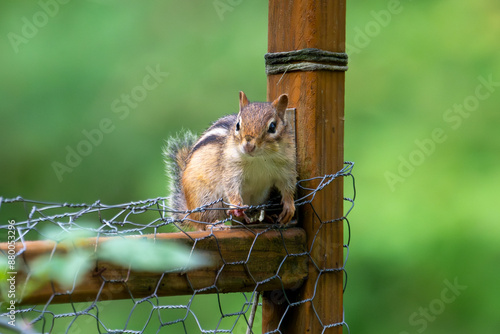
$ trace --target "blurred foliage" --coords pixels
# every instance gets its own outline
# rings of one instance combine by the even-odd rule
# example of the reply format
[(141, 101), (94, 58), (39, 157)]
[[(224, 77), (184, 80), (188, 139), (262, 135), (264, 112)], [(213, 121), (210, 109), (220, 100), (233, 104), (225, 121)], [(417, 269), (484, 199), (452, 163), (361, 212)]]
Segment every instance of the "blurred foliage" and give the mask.
[[(493, 0), (468, 2), (438, 1), (375, 1), (349, 1), (347, 5), (347, 41), (350, 59), (346, 80), (346, 126), (345, 159), (356, 161), (355, 172), (358, 188), (357, 202), (351, 218), (353, 236), (348, 266), (349, 280), (345, 300), (345, 316), (353, 333), (416, 333), (424, 331), (420, 309), (438, 305), (446, 280), (468, 286), (457, 298), (426, 320), (425, 333), (455, 333), (488, 332), (500, 325), (495, 309), (500, 294), (497, 288), (500, 255), (497, 205), (500, 137), (496, 133), (499, 122), (500, 86), (492, 85), (487, 98), (473, 100), (482, 79), (500, 82), (498, 37), (500, 33), (500, 2)], [(21, 35), (24, 26), (41, 9), (39, 2), (1, 2), (0, 7), (0, 62), (2, 77), (0, 84), (0, 142), (1, 196), (15, 196), (61, 202), (123, 202), (166, 195), (161, 149), (164, 139), (185, 127), (199, 132), (220, 116), (237, 110), (237, 91), (244, 90), (251, 100), (265, 100), (266, 82), (263, 57), (267, 47), (267, 1), (244, 1), (219, 16), (211, 1), (147, 2), (94, 0), (64, 4), (23, 43), (14, 48), (9, 33)], [(95, 145), (59, 180), (53, 168), (54, 161), (65, 165), (69, 149), (85, 148), (86, 134), (92, 133)], [(149, 70), (158, 68), (169, 75), (152, 90), (141, 90)], [(391, 188), (386, 173), (398, 174), (402, 162), (411, 159), (418, 163)], [(428, 143), (435, 129), (442, 129), (447, 139), (427, 147), (427, 154), (417, 143)], [(96, 135), (103, 119), (109, 119), (108, 132)], [(462, 115), (454, 111), (455, 106), (473, 102)], [(127, 105), (123, 98), (134, 93), (141, 100)], [(454, 128), (445, 115), (459, 116), (460, 125)], [(129, 114), (112, 108), (116, 100)], [(7, 220), (6, 214), (0, 210), (0, 219)]]
[[(48, 254), (37, 257), (29, 263), (30, 278), (25, 285), (17, 285), (14, 295), (26, 297), (49, 282), (53, 281), (58, 283), (62, 289), (70, 289), (74, 286), (78, 286), (90, 271), (96, 260), (101, 260), (135, 270), (152, 272), (179, 271), (196, 268), (208, 264), (210, 260), (198, 252), (192, 253), (190, 248), (172, 241), (166, 241), (156, 242), (152, 239), (147, 239), (131, 237), (125, 238), (116, 238), (100, 243), (97, 253), (88, 247), (82, 247), (93, 234), (89, 231), (79, 230), (67, 232), (53, 226), (44, 230), (42, 234), (47, 237), (46, 242), (56, 242), (59, 253)], [(6, 312), (11, 298), (8, 292), (11, 284), (8, 280), (9, 276), (7, 263), (1, 262), (0, 268), (0, 312)], [(22, 269), (15, 268), (16, 273)]]
[(113, 239), (101, 245), (101, 248), (98, 254), (98, 258), (103, 260), (112, 262), (126, 267), (130, 266), (132, 270), (162, 272), (175, 269), (181, 271), (200, 267), (200, 266), (209, 264), (209, 259), (198, 253), (191, 254), (191, 248), (176, 243), (172, 241), (162, 242), (155, 242), (151, 239), (147, 240), (143, 239)]

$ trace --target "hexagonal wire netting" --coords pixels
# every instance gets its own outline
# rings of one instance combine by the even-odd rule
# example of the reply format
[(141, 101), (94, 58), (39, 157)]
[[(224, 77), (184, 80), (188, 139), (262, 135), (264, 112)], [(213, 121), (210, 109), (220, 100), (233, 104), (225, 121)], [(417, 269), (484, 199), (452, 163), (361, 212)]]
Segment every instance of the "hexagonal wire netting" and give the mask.
[[(283, 281), (286, 261), (302, 258), (310, 262), (310, 249), (295, 250), (290, 247), (284, 235), (285, 228), (274, 225), (242, 225), (228, 230), (238, 229), (250, 236), (248, 249), (244, 251), (243, 261), (224, 257), (229, 254), (217, 226), (228, 222), (219, 222), (209, 231), (201, 233), (186, 232), (179, 226), (182, 222), (168, 217), (167, 198), (163, 197), (116, 205), (105, 205), (99, 201), (89, 204), (51, 203), (29, 200), (19, 197), (11, 199), (0, 198), (0, 212), (3, 221), (0, 227), (2, 263), (7, 265), (1, 268), (5, 277), (2, 288), (2, 306), (0, 310), (0, 325), (14, 332), (73, 333), (260, 333), (261, 309), (262, 305), (258, 303), (259, 290), (271, 281), (278, 281), (282, 288), (276, 295), (286, 296), (287, 283)], [(67, 232), (84, 231), (87, 238), (92, 238), (91, 248), (97, 249), (100, 242), (108, 237), (121, 238), (128, 236), (141, 236), (156, 240), (167, 232), (179, 232), (191, 247), (191, 253), (204, 242), (211, 242), (219, 262), (215, 271), (205, 273), (206, 277), (191, 278), (185, 267), (163, 272), (134, 275), (134, 271), (126, 267), (117, 275), (109, 275), (105, 266), (89, 268), (88, 280), (97, 281), (92, 290), (81, 292), (74, 280), (71, 287), (62, 289), (50, 280), (43, 287), (37, 286), (29, 269), (34, 257), (29, 248), (36, 244), (47, 256), (48, 261), (55, 261), (54, 253), (65, 252), (56, 230), (62, 235)], [(297, 186), (304, 195), (296, 200), (296, 207), (311, 205), (314, 211), (314, 202), (315, 195), (338, 178), (345, 178), (344, 183), (350, 197), (344, 197), (346, 207), (344, 216), (325, 221), (316, 214), (319, 223), (318, 230), (325, 224), (345, 224), (344, 262), (341, 268), (318, 269), (318, 271), (342, 271), (344, 275), (344, 291), (347, 281), (345, 266), (349, 254), (350, 228), (347, 217), (354, 205), (355, 185), (352, 173), (353, 162), (346, 162), (343, 169), (334, 174), (298, 181)], [(276, 255), (277, 270), (265, 277), (249, 272), (253, 265), (250, 261), (257, 241), (272, 234), (284, 248)], [(225, 293), (218, 283), (222, 276), (232, 275), (228, 268), (242, 266), (250, 279), (243, 284), (241, 292)], [(182, 276), (184, 286), (177, 292), (170, 282), (173, 276), (176, 281)], [(324, 329), (336, 326), (343, 326), (348, 330), (347, 324), (343, 321), (339, 323), (322, 324)], [(29, 303), (30, 294), (37, 294), (43, 288), (42, 296)], [(280, 302), (291, 304), (288, 298), (281, 298)], [(256, 209), (268, 209), (262, 205)], [(139, 287), (148, 286), (147, 291)], [(307, 301), (297, 301), (295, 305)]]

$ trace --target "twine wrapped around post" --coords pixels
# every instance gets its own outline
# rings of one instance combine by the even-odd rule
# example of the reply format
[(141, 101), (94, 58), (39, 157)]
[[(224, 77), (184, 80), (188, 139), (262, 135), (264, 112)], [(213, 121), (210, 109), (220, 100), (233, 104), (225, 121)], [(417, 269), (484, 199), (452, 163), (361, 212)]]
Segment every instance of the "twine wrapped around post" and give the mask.
[(283, 73), (295, 71), (345, 71), (349, 68), (347, 67), (348, 59), (347, 54), (342, 52), (334, 52), (312, 48), (307, 48), (305, 49), (282, 52), (268, 53), (265, 55), (266, 67), (266, 75)]

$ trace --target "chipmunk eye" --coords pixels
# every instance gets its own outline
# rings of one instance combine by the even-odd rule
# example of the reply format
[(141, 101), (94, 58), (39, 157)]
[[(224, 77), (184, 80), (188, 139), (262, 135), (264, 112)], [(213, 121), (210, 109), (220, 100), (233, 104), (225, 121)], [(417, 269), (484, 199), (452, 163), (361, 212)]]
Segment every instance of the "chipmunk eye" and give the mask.
[(276, 131), (276, 122), (272, 121), (274, 122), (272, 122), (269, 124), (268, 133), (275, 133)]
[(240, 131), (240, 122), (238, 121), (236, 125), (236, 132)]

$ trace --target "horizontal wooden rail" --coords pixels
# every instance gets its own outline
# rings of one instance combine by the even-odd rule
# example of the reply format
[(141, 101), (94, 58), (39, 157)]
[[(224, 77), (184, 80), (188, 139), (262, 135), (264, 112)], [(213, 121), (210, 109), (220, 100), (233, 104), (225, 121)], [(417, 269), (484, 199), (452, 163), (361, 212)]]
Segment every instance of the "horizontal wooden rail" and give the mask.
[[(20, 304), (29, 305), (50, 303), (59, 303), (108, 300), (136, 298), (142, 298), (150, 296), (168, 296), (201, 293), (257, 291), (266, 291), (279, 289), (296, 288), (306, 279), (308, 270), (308, 257), (306, 253), (306, 235), (302, 228), (290, 228), (282, 230), (261, 230), (233, 229), (210, 232), (190, 232), (189, 236), (184, 233), (166, 233), (153, 235), (131, 236), (127, 238), (155, 238), (156, 242), (173, 241), (192, 247), (197, 251), (201, 252), (211, 260), (208, 266), (183, 272), (165, 273), (165, 274), (131, 270), (115, 264), (97, 261), (93, 270), (86, 274), (81, 284), (70, 290), (62, 288), (55, 283), (51, 282), (24, 297)], [(19, 292), (29, 278), (29, 263), (39, 256), (51, 254), (55, 248), (55, 253), (63, 253), (67, 251), (62, 244), (57, 244), (51, 241), (28, 241), (24, 243), (25, 251), (15, 259), (20, 268), (16, 278), (16, 285)], [(95, 250), (114, 237), (100, 237), (96, 246), (96, 238), (86, 239), (77, 246)], [(0, 250), (7, 252), (7, 243), (0, 243)], [(16, 244), (18, 251), (22, 248), (22, 244)]]

